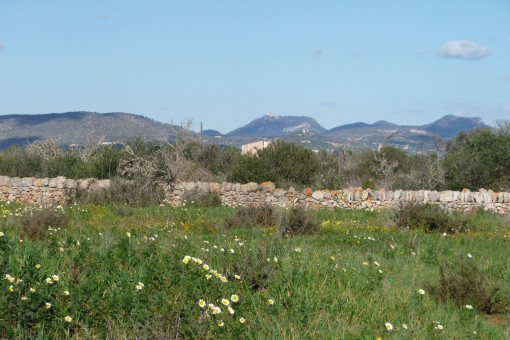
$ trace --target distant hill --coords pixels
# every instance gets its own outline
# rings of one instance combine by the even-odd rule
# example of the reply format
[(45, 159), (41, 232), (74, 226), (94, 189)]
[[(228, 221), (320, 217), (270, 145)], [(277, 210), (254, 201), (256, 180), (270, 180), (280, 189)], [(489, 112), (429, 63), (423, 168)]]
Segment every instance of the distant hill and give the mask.
[(10, 115), (0, 116), (0, 147), (4, 148), (15, 143), (23, 146), (34, 141), (43, 141), (48, 138), (54, 138), (60, 145), (79, 144), (84, 144), (91, 135), (98, 137), (105, 137), (105, 141), (119, 141), (134, 137), (141, 137), (150, 140), (161, 138), (170, 137), (171, 131), (181, 128), (167, 124), (161, 123), (140, 115), (125, 113), (100, 113), (80, 111), (82, 112), (53, 113), (32, 115)]
[(206, 129), (208, 130), (204, 130), (203, 133), (204, 136), (222, 136), (222, 132), (221, 134), (219, 131), (211, 129)]
[(338, 126), (327, 131), (326, 133), (332, 133), (338, 131), (353, 129), (369, 127), (372, 125), (362, 122), (357, 122), (355, 123), (347, 124), (339, 126)]
[(267, 114), (262, 117), (256, 119), (244, 126), (227, 133), (230, 136), (238, 136), (236, 135), (250, 136), (279, 137), (299, 133), (320, 133), (318, 134), (328, 131), (318, 123), (314, 118), (310, 117), (286, 116), (282, 116), (271, 114)]
[(452, 115), (447, 115), (432, 123), (422, 126), (423, 130), (439, 135), (441, 137), (448, 138), (453, 137), (457, 135), (459, 131), (468, 131), (480, 127), (485, 128), (489, 127), (483, 123), (482, 119), (478, 117), (459, 117)]
[(388, 127), (397, 126), (399, 125), (383, 120), (379, 120), (372, 124), (372, 126), (377, 127)]
[(385, 121), (378, 121), (372, 124), (368, 124), (360, 122), (352, 124), (344, 125), (329, 130), (325, 135), (333, 141), (349, 148), (353, 147), (364, 148), (375, 148), (387, 137), (392, 135), (391, 139), (386, 143), (405, 150), (414, 151), (429, 147), (439, 137), (446, 139), (454, 138), (461, 131), (468, 131), (478, 127), (485, 128), (487, 127), (479, 117), (459, 117), (451, 115), (447, 115), (432, 123), (420, 126), (415, 126), (399, 125)]
[[(334, 150), (339, 148), (358, 149), (374, 149), (389, 136), (393, 136), (385, 143), (412, 152), (429, 149), (438, 137), (445, 139), (453, 138), (462, 130), (468, 131), (478, 127), (487, 127), (479, 117), (460, 117), (449, 115), (426, 125), (418, 126), (399, 125), (381, 120), (371, 124), (360, 122), (338, 126), (327, 131), (313, 117), (283, 116), (267, 114), (243, 126), (224, 135), (215, 130), (203, 130), (203, 137), (207, 142), (226, 146), (239, 147), (244, 144), (268, 137), (280, 138), (301, 144), (312, 149)], [(78, 112), (56, 113), (30, 115), (10, 115), (0, 116), (0, 148), (5, 148), (13, 144), (24, 146), (35, 141), (43, 141), (49, 138), (55, 139), (59, 144), (64, 146), (73, 144), (84, 145), (90, 136), (103, 137), (105, 142), (125, 141), (129, 138), (140, 137), (149, 140), (172, 138), (172, 133), (179, 130), (178, 126), (162, 123), (140, 115), (125, 113), (100, 113), (82, 111)]]

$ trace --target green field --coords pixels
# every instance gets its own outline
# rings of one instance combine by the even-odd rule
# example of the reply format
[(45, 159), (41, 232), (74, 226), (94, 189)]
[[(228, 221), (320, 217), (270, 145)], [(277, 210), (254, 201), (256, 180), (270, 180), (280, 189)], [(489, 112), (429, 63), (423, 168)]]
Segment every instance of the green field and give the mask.
[[(204, 208), (160, 206), (136, 209), (125, 205), (91, 206), (68, 206), (51, 208), (69, 219), (66, 226), (35, 230), (39, 211), (49, 210), (0, 201), (0, 338), (151, 339), (187, 338), (260, 339), (510, 339), (509, 293), (510, 289), (510, 218), (483, 213), (469, 216), (472, 227), (469, 232), (456, 234), (426, 233), (422, 229), (401, 230), (394, 227), (388, 212), (337, 210), (326, 210), (307, 212), (319, 221), (319, 230), (312, 234), (296, 235), (283, 234), (278, 226), (268, 225), (227, 227), (225, 221), (237, 212), (229, 207)], [(449, 292), (446, 299), (440, 299), (445, 290)]]

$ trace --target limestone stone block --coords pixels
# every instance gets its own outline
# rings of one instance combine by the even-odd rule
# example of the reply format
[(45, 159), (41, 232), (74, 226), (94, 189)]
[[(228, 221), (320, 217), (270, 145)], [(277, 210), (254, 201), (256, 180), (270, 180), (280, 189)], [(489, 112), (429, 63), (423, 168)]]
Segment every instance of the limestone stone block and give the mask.
[(45, 185), (44, 182), (45, 182), (44, 179), (36, 178), (34, 179), (33, 180), (33, 186), (37, 187), (41, 187)]
[(210, 188), (210, 183), (208, 182), (198, 182), (198, 190), (201, 192), (209, 192)]
[(208, 185), (210, 186), (209, 188), (211, 192), (220, 192), (220, 184), (215, 182), (212, 182)]
[(76, 187), (76, 181), (71, 179), (67, 179), (64, 183), (66, 189), (67, 188), (71, 189)]
[(392, 191), (388, 191), (385, 193), (385, 197), (384, 201), (393, 201), (394, 199), (394, 192)]
[(268, 182), (264, 182), (259, 185), (258, 188), (264, 191), (271, 191), (271, 192), (275, 190), (275, 184), (269, 181)]
[(66, 178), (62, 176), (59, 176), (55, 178), (56, 182), (56, 187), (61, 189), (65, 187), (65, 183), (67, 179)]
[(314, 199), (319, 201), (324, 199), (324, 192), (323, 192), (319, 190), (320, 191), (316, 191), (312, 193), (312, 198), (314, 198)]
[(430, 191), (429, 194), (429, 198), (430, 202), (437, 202), (439, 198), (439, 195), (437, 191)]
[(287, 193), (287, 191), (286, 190), (277, 188), (278, 189), (275, 189), (273, 194), (274, 194), (275, 197), (282, 197), (286, 195)]
[(34, 184), (33, 183), (34, 178), (30, 177), (25, 178), (21, 179), (21, 181), (20, 186), (23, 187), (30, 187)]
[(10, 178), (8, 185), (8, 186), (15, 187), (19, 187), (21, 184), (21, 179), (16, 177), (12, 177), (14, 178)]
[(255, 192), (257, 189), (258, 188), (258, 184), (254, 182), (250, 182), (246, 184), (246, 190), (249, 192)]
[(6, 176), (0, 176), (0, 186), (6, 186), (8, 185), (10, 181), (10, 177)]
[(399, 201), (402, 195), (402, 190), (395, 190), (394, 193), (393, 200), (395, 201)]

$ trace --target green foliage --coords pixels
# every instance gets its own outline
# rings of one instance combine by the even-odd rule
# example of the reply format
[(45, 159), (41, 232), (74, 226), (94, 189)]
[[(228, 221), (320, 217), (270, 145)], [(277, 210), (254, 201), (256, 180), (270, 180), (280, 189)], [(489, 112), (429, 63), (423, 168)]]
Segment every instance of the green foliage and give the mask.
[(277, 228), (278, 233), (283, 236), (294, 236), (310, 234), (317, 232), (318, 228), (318, 222), (314, 215), (306, 212), (303, 208), (283, 209), (274, 208), (267, 206), (251, 207), (240, 207), (236, 209), (236, 214), (227, 218), (225, 223), (227, 228), (240, 227), (246, 227), (253, 228), (260, 226)]
[(486, 275), (476, 264), (475, 259), (462, 256), (450, 261), (441, 263), (439, 267), (439, 280), (436, 282), (430, 281), (426, 282), (425, 287), (435, 299), (443, 303), (453, 302), (456, 305), (463, 308), (470, 306), (478, 311), (488, 314), (503, 313), (510, 311), (510, 289), (502, 282), (489, 282)]
[[(2, 273), (0, 286), (0, 338), (102, 339), (167, 339), (171, 338), (200, 339), (220, 338), (250, 339), (254, 338), (373, 339), (379, 337), (428, 339), (441, 338), (456, 339), (465, 338), (500, 339), (508, 332), (509, 315), (505, 301), (510, 277), (507, 258), (510, 225), (504, 217), (484, 214), (475, 216), (484, 229), (476, 232), (445, 237), (419, 230), (402, 230), (381, 224), (385, 219), (384, 212), (355, 211), (338, 209), (305, 212), (323, 221), (316, 233), (282, 238), (277, 226), (220, 229), (222, 222), (238, 210), (224, 206), (212, 208), (157, 206), (134, 208), (122, 205), (64, 206), (71, 223), (66, 229), (51, 230), (52, 234), (39, 242), (26, 238), (20, 243), (20, 229), (11, 224), (28, 205), (0, 203), (0, 266)], [(447, 292), (445, 301), (434, 289), (438, 284)], [(443, 263), (444, 281), (438, 273), (438, 263)], [(215, 315), (209, 304), (221, 307), (221, 313)], [(468, 262), (480, 259), (474, 270)], [(465, 270), (461, 261), (450, 260), (462, 257), (466, 260)], [(388, 331), (384, 323), (391, 323), (394, 330)], [(226, 299), (234, 314), (221, 302)], [(275, 218), (281, 212), (292, 213), (275, 209)], [(500, 313), (488, 318), (485, 313)], [(464, 308), (469, 303), (475, 310)], [(466, 297), (455, 302), (457, 296)]]
[(0, 174), (12, 177), (25, 177), (36, 176), (42, 173), (42, 157), (36, 154), (30, 153), (23, 149), (17, 145), (12, 145), (7, 150), (3, 151), (0, 157)]
[(100, 148), (95, 152), (90, 155), (89, 159), (87, 159), (87, 164), (89, 177), (100, 179), (107, 179), (112, 178), (117, 175), (117, 171), (119, 166), (119, 162), (121, 157), (121, 151), (114, 145), (108, 145)]
[(488, 130), (479, 129), (468, 132), (462, 132), (447, 144), (447, 154), (444, 160), (444, 165), (446, 172), (446, 176), (447, 186), (454, 190), (461, 190), (464, 188), (475, 190), (482, 188), (498, 191), (510, 189), (510, 135), (504, 134), (496, 134)]
[(275, 223), (278, 227), (280, 234), (284, 236), (296, 236), (303, 235), (312, 234), (318, 231), (318, 222), (314, 215), (308, 213), (302, 208), (295, 208), (288, 210), (279, 210), (280, 214), (276, 214), (275, 218), (276, 222)]
[(236, 161), (228, 178), (228, 181), (238, 183), (247, 183), (252, 182), (261, 183), (265, 181), (271, 180), (271, 175), (267, 171), (266, 165), (267, 165), (265, 160), (259, 157), (250, 155), (241, 155)]
[(108, 204), (113, 203), (128, 204), (134, 207), (144, 207), (161, 204), (165, 197), (164, 189), (156, 183), (151, 183), (141, 180), (127, 180), (119, 178), (113, 178), (108, 187), (92, 190), (83, 190), (78, 188), (72, 189), (68, 191), (68, 203), (85, 204)]
[(326, 189), (338, 189), (349, 187), (377, 188), (412, 190), (459, 190), (466, 188), (477, 190), (482, 187), (496, 191), (510, 191), (510, 137), (504, 124), (498, 130), (480, 129), (461, 133), (446, 144), (446, 156), (442, 154), (439, 142), (436, 151), (420, 155), (412, 155), (389, 145), (378, 150), (362, 150), (356, 151), (341, 149), (330, 153), (323, 151), (316, 153), (299, 144), (277, 140), (256, 155), (241, 155), (238, 149), (210, 144), (194, 139), (185, 128), (181, 137), (177, 136), (173, 142), (148, 142), (141, 138), (130, 139), (123, 145), (103, 145), (102, 140), (91, 138), (83, 149), (66, 149), (59, 147), (55, 140), (49, 139), (43, 143), (35, 142), (24, 148), (14, 145), (0, 153), (0, 174), (13, 177), (53, 177), (110, 179), (114, 177), (151, 182), (169, 183), (178, 179), (184, 181), (226, 181), (243, 183), (272, 181), (279, 187)]
[(269, 226), (273, 224), (273, 208), (266, 206), (254, 207), (256, 206), (250, 206), (246, 207), (240, 207), (236, 209), (234, 216), (227, 217), (225, 220), (225, 225), (227, 228), (240, 227), (246, 227), (253, 228), (257, 226)]
[(62, 206), (56, 206), (50, 205), (40, 207), (34, 206), (22, 213), (16, 221), (15, 227), (19, 229), (20, 236), (24, 239), (27, 238), (31, 240), (43, 240), (47, 238), (50, 229), (65, 228), (69, 225), (69, 218), (66, 214)]
[(446, 233), (450, 234), (464, 232), (475, 229), (470, 225), (469, 221), (465, 215), (459, 213), (451, 212), (438, 205), (432, 204), (420, 204), (410, 203), (394, 209), (392, 220), (398, 228), (405, 229), (422, 229), (427, 232)]
[(192, 204), (201, 207), (214, 207), (219, 206), (222, 204), (220, 196), (218, 192), (201, 192), (197, 190), (189, 191), (184, 193), (183, 201), (188, 204)]
[(267, 148), (261, 150), (255, 155), (244, 155), (240, 157), (235, 165), (229, 180), (235, 182), (258, 182), (271, 181), (281, 187), (281, 183), (294, 183), (298, 185), (310, 186), (314, 183), (317, 177), (320, 163), (316, 154), (312, 151), (298, 144), (286, 142), (281, 140), (276, 140), (270, 144)]

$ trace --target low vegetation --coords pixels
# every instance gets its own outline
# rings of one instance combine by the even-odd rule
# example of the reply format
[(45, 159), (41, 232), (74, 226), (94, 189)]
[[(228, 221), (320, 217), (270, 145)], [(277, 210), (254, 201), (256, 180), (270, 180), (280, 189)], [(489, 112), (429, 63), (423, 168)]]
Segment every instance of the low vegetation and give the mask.
[(273, 181), (277, 187), (302, 189), (309, 187), (316, 189), (336, 189), (352, 187), (416, 190), (460, 190), (467, 188), (473, 191), (483, 188), (495, 191), (510, 191), (510, 135), (507, 126), (501, 123), (499, 129), (479, 129), (461, 133), (446, 143), (438, 142), (434, 150), (424, 151), (418, 155), (410, 155), (399, 149), (390, 146), (382, 147), (378, 150), (358, 150), (339, 149), (329, 153), (322, 151), (316, 153), (299, 144), (276, 140), (256, 155), (241, 155), (240, 150), (206, 143), (192, 138), (183, 128), (174, 141), (147, 142), (140, 138), (131, 139), (122, 145), (102, 145), (101, 140), (93, 139), (82, 149), (66, 149), (59, 147), (55, 141), (50, 139), (43, 143), (35, 142), (24, 148), (14, 145), (0, 152), (0, 175), (23, 177), (49, 177), (64, 176), (70, 178), (120, 178), (148, 183), (172, 183), (178, 179), (182, 181), (257, 182)]
[(404, 229), (420, 229), (426, 232), (436, 232), (448, 234), (462, 233), (476, 229), (476, 225), (469, 221), (468, 216), (462, 213), (450, 211), (442, 206), (436, 204), (414, 203), (399, 206), (393, 210), (392, 220), (397, 228)]
[[(510, 219), (486, 213), (464, 216), (468, 225), (476, 225), (477, 229), (465, 228), (462, 232), (444, 233), (445, 227), (430, 228), (417, 216), (415, 228), (400, 228), (394, 221), (395, 216), (415, 215), (403, 212), (332, 210), (310, 211), (262, 208), (201, 207), (198, 200), (181, 207), (173, 207), (166, 204), (138, 207), (122, 203), (72, 205), (40, 208), (0, 201), (0, 338), (102, 339), (237, 338), (265, 338), (367, 339), (386, 338), (504, 339), (510, 331), (510, 267), (508, 261)], [(442, 223), (443, 212), (422, 207), (426, 216)], [(32, 216), (33, 223), (27, 223), (27, 216)]]

